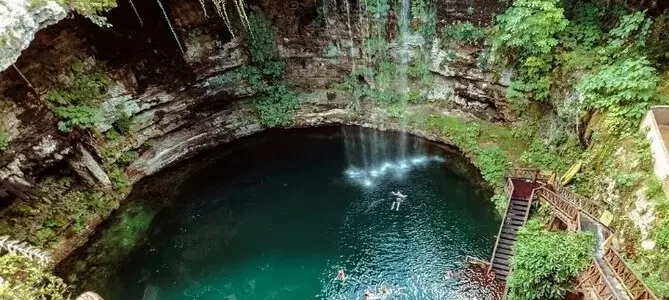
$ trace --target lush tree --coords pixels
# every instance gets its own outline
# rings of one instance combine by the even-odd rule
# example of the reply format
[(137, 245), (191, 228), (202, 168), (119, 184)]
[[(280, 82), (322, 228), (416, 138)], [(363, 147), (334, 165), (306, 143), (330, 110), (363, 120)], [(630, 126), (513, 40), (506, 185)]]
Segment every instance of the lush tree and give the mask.
[(637, 57), (614, 62), (604, 66), (597, 72), (591, 75), (583, 77), (576, 88), (582, 93), (585, 106), (590, 109), (607, 109), (616, 115), (633, 120), (638, 120), (649, 109), (656, 94), (658, 81), (656, 70), (645, 57)]
[(550, 232), (543, 230), (543, 224), (535, 220), (531, 220), (519, 231), (517, 242), (514, 248), (514, 255), (511, 262), (512, 271), (507, 280), (509, 288), (509, 300), (533, 300), (564, 299), (567, 291), (571, 286), (573, 279), (583, 272), (590, 264), (594, 248), (594, 237), (591, 233), (573, 232)]
[(559, 42), (558, 36), (563, 32), (569, 23), (564, 14), (564, 10), (557, 6), (558, 0), (519, 0), (514, 2), (512, 6), (496, 18), (492, 33), (491, 47), (496, 63), (504, 68), (514, 67), (516, 72), (510, 87), (508, 97), (513, 98), (520, 98), (526, 95), (533, 99), (541, 100), (548, 99), (551, 83), (549, 74), (553, 60), (552, 51)]
[(514, 2), (512, 6), (496, 18), (494, 29), (494, 37), (492, 41), (492, 45), (494, 49), (504, 49), (515, 53), (524, 56), (543, 54), (549, 53), (558, 43), (557, 35), (564, 30), (569, 23), (564, 15), (564, 10), (557, 6), (559, 0), (519, 0)]

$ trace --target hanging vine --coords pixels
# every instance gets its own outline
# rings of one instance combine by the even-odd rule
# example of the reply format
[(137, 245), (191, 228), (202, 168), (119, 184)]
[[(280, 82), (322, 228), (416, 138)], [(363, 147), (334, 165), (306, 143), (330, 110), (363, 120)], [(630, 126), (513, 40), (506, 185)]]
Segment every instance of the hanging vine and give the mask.
[[(227, 0), (211, 0), (218, 14), (223, 20), (226, 27), (230, 33), (233, 39), (236, 37), (226, 6)], [(232, 0), (241, 22), (243, 26), (251, 35), (253, 38), (253, 32), (246, 11), (244, 0)], [(203, 0), (200, 0), (205, 10)], [(205, 11), (205, 17), (206, 15), (206, 9)]]

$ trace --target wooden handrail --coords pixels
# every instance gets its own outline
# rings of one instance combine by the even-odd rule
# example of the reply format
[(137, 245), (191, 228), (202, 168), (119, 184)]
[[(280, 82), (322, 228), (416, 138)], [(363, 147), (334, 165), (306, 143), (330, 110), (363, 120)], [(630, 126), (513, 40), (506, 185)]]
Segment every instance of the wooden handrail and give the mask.
[[(599, 219), (609, 206), (578, 194), (562, 186), (558, 182), (553, 183), (550, 179), (553, 175), (547, 177), (539, 169), (511, 169), (507, 171), (507, 192), (510, 191), (509, 202), (506, 209), (505, 216), (509, 209), (510, 199), (513, 192), (513, 183), (509, 178), (530, 179), (534, 182), (541, 180), (547, 184), (533, 190), (530, 200), (530, 204), (535, 196), (539, 197), (549, 203), (558, 218), (562, 219), (571, 230), (581, 230), (580, 220), (583, 213), (599, 223)], [(603, 260), (613, 272), (612, 273), (623, 286), (631, 300), (654, 300), (658, 299), (648, 287), (632, 269), (626, 264), (615, 250), (609, 247), (606, 251)], [(593, 263), (588, 271), (581, 276), (578, 287), (587, 287), (595, 292), (598, 299), (617, 299), (599, 264), (594, 258)], [(493, 251), (493, 259), (501, 233), (502, 227), (498, 235), (498, 240)], [(505, 285), (503, 297), (506, 297), (509, 287)], [(529, 208), (524, 217), (525, 222), (529, 216)], [(599, 224), (610, 230), (605, 224)]]
[(613, 248), (608, 248), (603, 257), (608, 266), (614, 271), (614, 275), (623, 286), (628, 296), (633, 300), (656, 300), (658, 299), (648, 287), (640, 278), (623, 260)]
[[(610, 285), (606, 282), (605, 277), (603, 271), (595, 259), (593, 257), (593, 262), (590, 267), (585, 273), (580, 276), (579, 281), (577, 288), (589, 287), (594, 290), (598, 299), (608, 299), (606, 300), (617, 299), (614, 297), (614, 293), (611, 289)], [(591, 299), (587, 295), (585, 299)]]
[(511, 180), (512, 179), (507, 178), (507, 203), (505, 211), (501, 221), (501, 224), (499, 228), (494, 248), (492, 252), (491, 258), (490, 261), (491, 263), (488, 272), (492, 272), (492, 265), (497, 248), (499, 244), (499, 240), (501, 239), (502, 230), (511, 205), (513, 192), (514, 190), (514, 186)]
[(559, 214), (565, 223), (571, 228), (578, 228), (578, 223), (577, 225), (579, 211), (578, 207), (567, 201), (559, 195), (545, 187), (540, 187), (536, 189), (535, 188), (537, 196), (541, 197), (551, 205)]
[(568, 201), (569, 201), (581, 208), (584, 212), (588, 214), (597, 220), (603, 213), (608, 208), (604, 205), (596, 202), (588, 198), (574, 192), (558, 184), (552, 186), (558, 194)]

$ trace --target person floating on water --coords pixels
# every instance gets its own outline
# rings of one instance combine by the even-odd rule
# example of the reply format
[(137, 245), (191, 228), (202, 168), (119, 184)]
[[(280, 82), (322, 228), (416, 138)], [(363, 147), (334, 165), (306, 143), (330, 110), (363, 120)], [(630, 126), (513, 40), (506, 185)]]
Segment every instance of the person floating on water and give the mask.
[(346, 280), (346, 275), (343, 269), (339, 269), (341, 270), (338, 270), (337, 274), (336, 279), (343, 282), (344, 281)]
[(399, 211), (400, 204), (407, 198), (407, 195), (402, 194), (402, 192), (398, 190), (398, 191), (394, 192), (396, 191), (391, 192), (392, 195), (396, 197), (396, 199), (393, 203), (391, 207), (391, 210), (396, 209), (394, 210)]
[(391, 289), (388, 287), (382, 287), (380, 291), (382, 298), (390, 297), (392, 293), (392, 289)]
[(380, 296), (375, 293), (368, 290), (365, 290), (363, 294), (364, 299), (368, 300), (372, 300), (379, 299), (382, 297)]

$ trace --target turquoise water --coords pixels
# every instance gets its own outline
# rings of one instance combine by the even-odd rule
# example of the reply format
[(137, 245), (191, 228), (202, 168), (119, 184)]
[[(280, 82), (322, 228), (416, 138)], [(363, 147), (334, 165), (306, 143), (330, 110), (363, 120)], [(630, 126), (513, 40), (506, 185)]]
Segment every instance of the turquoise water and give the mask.
[[(476, 287), (459, 283), (453, 276), (461, 269), (467, 256), (486, 258), (491, 254), (498, 223), (486, 193), (475, 188), (470, 181), (451, 171), (452, 159), (436, 152), (412, 137), (407, 140), (412, 146), (400, 151), (396, 143), (400, 139), (393, 135), (363, 130), (377, 139), (372, 143), (360, 141), (356, 131), (339, 134), (339, 129), (309, 129), (256, 137), (245, 146), (215, 161), (184, 183), (176, 205), (162, 212), (152, 224), (147, 244), (135, 251), (115, 277), (109, 279), (115, 289), (103, 296), (108, 300), (142, 299), (146, 300), (197, 299), (363, 299), (364, 290), (377, 292), (383, 287), (390, 287), (393, 293), (386, 299), (475, 299)], [(394, 201), (393, 190), (408, 195), (398, 210), (391, 210)], [(344, 269), (348, 277), (345, 282), (336, 281), (338, 269)], [(367, 151), (370, 155), (360, 155), (355, 151)]]

